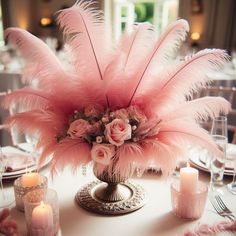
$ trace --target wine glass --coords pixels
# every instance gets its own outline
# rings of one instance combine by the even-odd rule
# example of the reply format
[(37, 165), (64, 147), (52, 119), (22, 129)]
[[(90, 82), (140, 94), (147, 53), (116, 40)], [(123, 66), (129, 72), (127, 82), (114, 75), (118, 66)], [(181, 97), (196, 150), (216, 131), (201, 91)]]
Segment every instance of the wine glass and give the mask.
[(2, 177), (3, 179), (3, 173), (5, 172), (6, 168), (6, 158), (3, 153), (0, 145), (0, 209), (3, 208), (10, 206), (14, 201), (13, 197), (6, 195), (5, 190), (4, 192)]
[(236, 156), (233, 161), (234, 161), (234, 167), (233, 174), (233, 178), (232, 182), (227, 185), (228, 189), (231, 193), (236, 194)]
[(29, 144), (32, 145), (33, 149), (35, 147), (38, 140), (38, 139), (37, 135), (27, 134), (26, 132), (25, 137), (26, 144), (27, 143)]
[(225, 166), (226, 156), (226, 150), (228, 141), (227, 126), (227, 117), (224, 116), (214, 117), (211, 129), (211, 135), (214, 141), (219, 149), (222, 153), (222, 155), (217, 155), (213, 154), (211, 157), (210, 163), (209, 164), (209, 168), (211, 172), (211, 177), (210, 186), (211, 188), (223, 186), (223, 179)]

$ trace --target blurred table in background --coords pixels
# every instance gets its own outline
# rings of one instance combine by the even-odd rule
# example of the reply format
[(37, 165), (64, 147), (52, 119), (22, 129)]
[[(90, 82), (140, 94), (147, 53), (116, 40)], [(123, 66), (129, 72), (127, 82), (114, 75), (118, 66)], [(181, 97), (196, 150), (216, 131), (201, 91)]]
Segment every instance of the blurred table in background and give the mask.
[[(4, 72), (0, 72), (0, 93), (2, 93), (12, 91), (22, 87), (23, 85), (21, 81), (21, 74), (17, 73), (9, 73), (5, 71)], [(0, 145), (3, 146), (12, 145), (12, 139), (11, 135), (8, 131), (0, 129)], [(6, 118), (9, 116), (9, 112), (0, 106), (0, 125), (2, 125)], [(0, 104), (2, 101), (2, 97), (0, 97)]]

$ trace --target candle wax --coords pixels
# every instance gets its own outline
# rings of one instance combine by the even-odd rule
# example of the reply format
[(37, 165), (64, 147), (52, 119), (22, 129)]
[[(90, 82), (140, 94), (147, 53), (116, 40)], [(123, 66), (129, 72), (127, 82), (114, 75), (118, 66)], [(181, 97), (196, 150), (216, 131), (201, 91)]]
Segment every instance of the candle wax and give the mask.
[(40, 177), (38, 173), (27, 173), (23, 175), (22, 176), (22, 186), (25, 187), (31, 187), (36, 186), (40, 184)]
[(48, 229), (53, 228), (53, 214), (52, 207), (48, 204), (44, 204), (42, 201), (41, 204), (33, 209), (32, 214), (32, 228), (37, 229)]
[(197, 192), (198, 178), (198, 173), (199, 173), (197, 169), (190, 167), (185, 167), (180, 169), (180, 192), (186, 194), (194, 194)]

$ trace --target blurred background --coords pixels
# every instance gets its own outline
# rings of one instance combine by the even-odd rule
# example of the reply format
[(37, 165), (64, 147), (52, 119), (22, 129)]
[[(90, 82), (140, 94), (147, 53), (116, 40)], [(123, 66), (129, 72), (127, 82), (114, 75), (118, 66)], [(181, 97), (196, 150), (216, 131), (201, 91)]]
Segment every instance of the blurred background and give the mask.
[[(190, 25), (190, 33), (187, 42), (190, 46), (195, 46), (201, 48), (222, 48), (226, 49), (230, 52), (236, 49), (236, 0), (97, 0), (97, 6), (105, 12), (105, 16), (112, 28), (112, 36), (117, 39), (123, 30), (131, 30), (133, 22), (138, 22), (149, 21), (153, 23), (159, 33), (165, 28), (168, 23), (178, 18), (183, 18), (189, 21)], [(1, 7), (0, 18), (0, 41), (3, 41), (3, 29), (12, 26), (23, 28), (37, 36), (45, 39), (49, 37), (58, 39), (58, 43), (57, 47), (59, 48), (61, 43), (61, 36), (55, 23), (55, 12), (61, 9), (72, 6), (76, 0), (1, 0), (0, 9)]]

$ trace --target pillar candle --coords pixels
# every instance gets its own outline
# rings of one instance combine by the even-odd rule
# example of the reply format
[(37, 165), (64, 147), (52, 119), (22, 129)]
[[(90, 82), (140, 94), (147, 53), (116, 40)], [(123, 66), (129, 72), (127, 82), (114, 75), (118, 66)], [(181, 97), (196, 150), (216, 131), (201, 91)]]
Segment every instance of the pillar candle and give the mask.
[(198, 170), (194, 168), (190, 167), (185, 167), (180, 169), (180, 192), (186, 194), (193, 194), (197, 192), (198, 178)]
[(22, 176), (22, 186), (25, 187), (32, 187), (40, 184), (40, 178), (39, 174), (34, 172), (35, 173), (31, 172), (33, 173), (27, 173), (23, 175)]
[(37, 229), (45, 230), (52, 229), (53, 227), (53, 214), (52, 207), (48, 204), (43, 203), (45, 202), (41, 202), (41, 204), (33, 209), (32, 214), (32, 228)]

